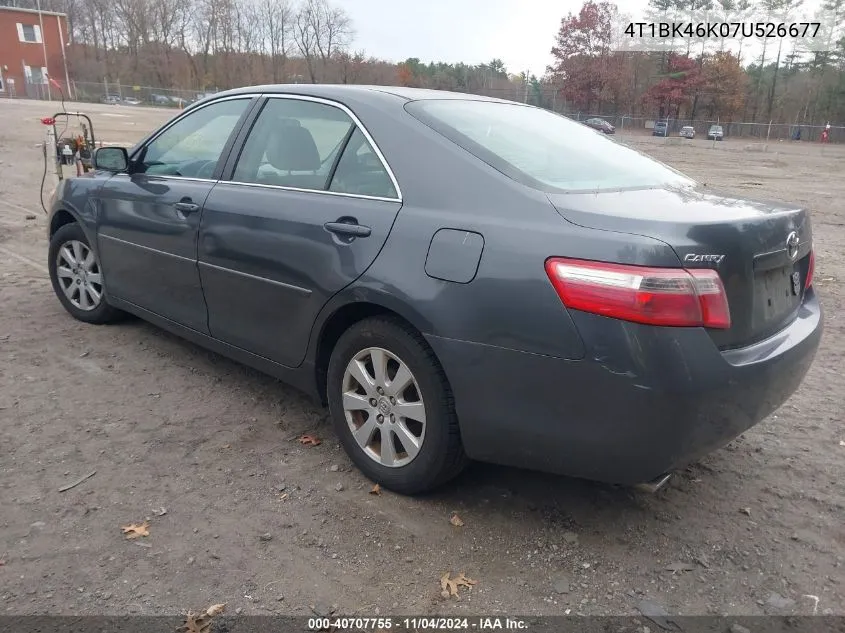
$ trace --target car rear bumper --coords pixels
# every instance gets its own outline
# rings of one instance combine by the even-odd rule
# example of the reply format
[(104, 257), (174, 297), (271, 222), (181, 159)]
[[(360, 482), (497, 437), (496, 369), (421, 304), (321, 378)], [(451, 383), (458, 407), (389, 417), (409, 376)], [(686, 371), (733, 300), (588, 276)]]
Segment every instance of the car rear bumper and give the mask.
[(747, 348), (720, 353), (705, 330), (698, 328), (656, 328), (578, 312), (572, 313), (588, 351), (584, 360), (572, 361), (432, 336), (427, 337), (442, 363), (452, 386), (467, 454), (473, 459), (622, 484), (641, 483), (687, 464), (724, 445), (777, 409), (800, 385), (813, 360), (822, 332), (822, 313), (817, 299), (811, 294), (801, 308), (797, 319), (777, 335)]

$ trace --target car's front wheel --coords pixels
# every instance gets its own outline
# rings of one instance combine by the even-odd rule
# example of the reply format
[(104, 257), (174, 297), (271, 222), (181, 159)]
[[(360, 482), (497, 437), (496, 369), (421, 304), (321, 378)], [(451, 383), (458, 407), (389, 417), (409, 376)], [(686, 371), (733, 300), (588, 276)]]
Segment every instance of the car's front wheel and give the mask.
[(341, 336), (332, 353), (327, 376), (328, 402), (332, 419), (341, 442), (351, 459), (364, 474), (384, 487), (405, 494), (424, 492), (444, 483), (461, 472), (467, 461), (462, 447), (452, 394), (445, 375), (436, 358), (421, 335), (397, 319), (378, 317), (356, 323)]
[(76, 223), (70, 223), (59, 228), (50, 239), (48, 269), (54, 291), (64, 307), (74, 318), (88, 323), (99, 324), (116, 321), (124, 314), (106, 302), (103, 275), (98, 258), (80, 225)]

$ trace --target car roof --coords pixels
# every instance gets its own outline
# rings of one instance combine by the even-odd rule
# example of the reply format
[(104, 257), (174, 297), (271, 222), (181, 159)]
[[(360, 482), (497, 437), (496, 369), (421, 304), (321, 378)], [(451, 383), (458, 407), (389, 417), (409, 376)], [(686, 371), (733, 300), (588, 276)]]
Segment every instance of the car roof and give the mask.
[(291, 94), (318, 97), (334, 100), (343, 101), (344, 97), (348, 98), (352, 97), (359, 101), (381, 101), (384, 95), (392, 95), (405, 101), (426, 100), (465, 100), (484, 101), (504, 103), (516, 103), (512, 101), (480, 95), (440, 90), (393, 86), (360, 85), (340, 84), (270, 84), (245, 87), (215, 93), (212, 98), (217, 98), (234, 95), (259, 92), (270, 94)]

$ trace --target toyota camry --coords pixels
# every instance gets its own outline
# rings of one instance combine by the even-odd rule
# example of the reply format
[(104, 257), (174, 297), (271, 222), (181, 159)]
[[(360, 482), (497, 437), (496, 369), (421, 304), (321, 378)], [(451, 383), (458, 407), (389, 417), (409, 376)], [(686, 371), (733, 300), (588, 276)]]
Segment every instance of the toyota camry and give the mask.
[(412, 495), (455, 477), (471, 459), (624, 484), (650, 483), (722, 446), (776, 410), (798, 387), (812, 362), (822, 331), (822, 314), (813, 284), (814, 254), (810, 215), (800, 206), (751, 200), (720, 192), (569, 119), (536, 107), (478, 96), (395, 87), (257, 86), (215, 94), (191, 106), (132, 148), (106, 147), (96, 151), (92, 173), (63, 181), (53, 199), (49, 224), (49, 271), (57, 298), (74, 318), (97, 325), (132, 314), (296, 386), (329, 408), (335, 431), (354, 464), (381, 486)]

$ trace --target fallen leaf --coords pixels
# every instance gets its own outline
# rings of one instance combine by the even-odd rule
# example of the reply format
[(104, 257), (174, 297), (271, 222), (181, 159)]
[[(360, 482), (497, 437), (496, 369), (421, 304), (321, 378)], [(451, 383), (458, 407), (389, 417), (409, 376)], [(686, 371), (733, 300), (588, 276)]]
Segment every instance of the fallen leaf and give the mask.
[(679, 562), (675, 562), (666, 566), (665, 570), (675, 573), (680, 573), (688, 571), (692, 571), (696, 568), (693, 564)]
[(159, 509), (155, 510), (153, 510), (153, 514), (160, 517), (166, 515), (168, 511), (165, 507), (160, 507)]
[(301, 444), (311, 446), (317, 446), (321, 444), (321, 440), (315, 436), (304, 434), (297, 439)]
[(742, 507), (744, 508), (740, 508), (740, 512), (748, 516), (751, 516), (751, 508), (749, 507)]
[(197, 614), (189, 611), (186, 616), (185, 623), (176, 629), (177, 633), (210, 633), (211, 629), (212, 619), (204, 614)]
[(379, 484), (375, 484), (369, 492), (369, 494), (376, 495), (381, 495), (381, 489)]
[(279, 496), (279, 501), (284, 500), (288, 497), (288, 493), (284, 493)]
[(206, 611), (206, 616), (213, 617), (223, 612), (226, 606), (226, 603), (222, 603), (216, 604), (210, 606)]
[(145, 521), (141, 524), (131, 524), (127, 526), (123, 526), (120, 528), (127, 539), (132, 539), (149, 536), (149, 527), (150, 525), (148, 521)]
[(226, 450), (231, 448), (231, 445), (229, 444), (225, 444), (220, 447), (220, 450)]
[(464, 522), (459, 516), (457, 513), (453, 513), (450, 518), (450, 524), (456, 527), (462, 527), (464, 526)]
[(657, 603), (647, 600), (642, 600), (637, 607), (641, 614), (653, 622), (662, 629), (668, 631), (683, 631), (682, 627), (676, 622), (670, 618), (669, 614), (663, 606)]
[(452, 579), (450, 577), (451, 572), (447, 572), (440, 578), (441, 594), (444, 597), (454, 596), (459, 598), (459, 587), (464, 587), (471, 590), (473, 585), (477, 584), (477, 581), (471, 579), (465, 576), (464, 572), (462, 572)]
[(840, 446), (845, 446), (845, 440), (840, 440), (839, 443)]

